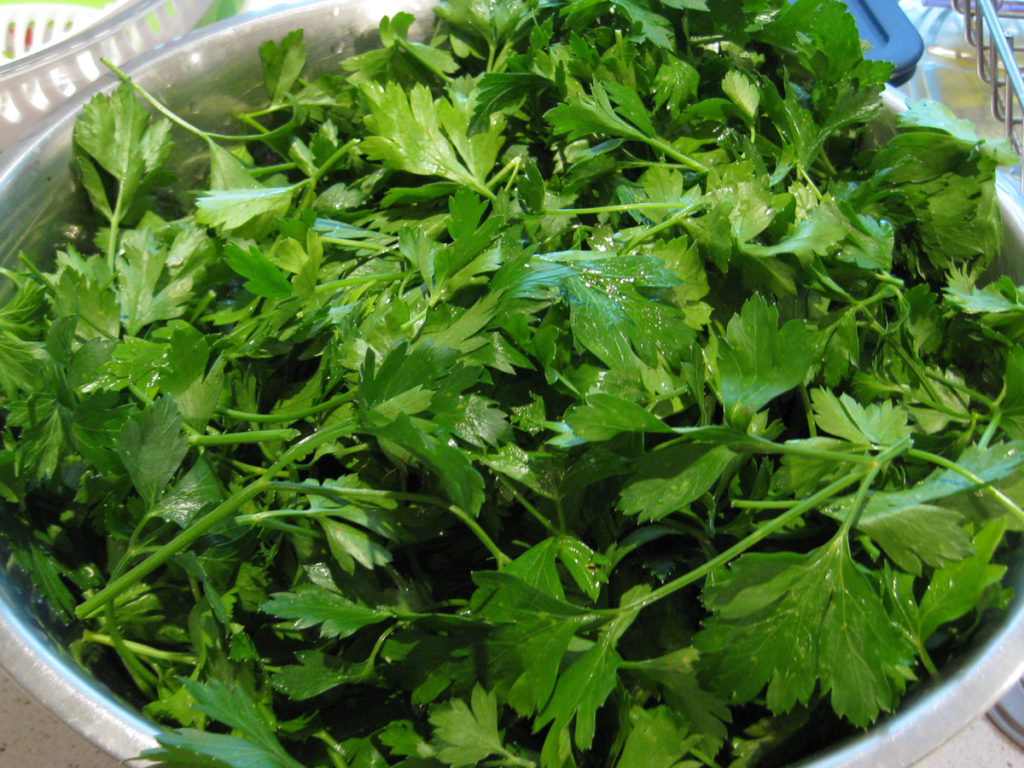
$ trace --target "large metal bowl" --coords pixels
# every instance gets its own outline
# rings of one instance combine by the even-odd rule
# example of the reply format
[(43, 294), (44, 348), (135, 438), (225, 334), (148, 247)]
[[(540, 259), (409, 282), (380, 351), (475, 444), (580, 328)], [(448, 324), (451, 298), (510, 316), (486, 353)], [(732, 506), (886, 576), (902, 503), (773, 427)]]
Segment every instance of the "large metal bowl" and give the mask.
[[(210, 130), (227, 130), (228, 115), (262, 100), (257, 47), (267, 39), (278, 39), (293, 29), (304, 27), (309, 60), (316, 71), (326, 71), (340, 58), (375, 45), (379, 16), (405, 10), (428, 17), (432, 0), (399, 0), (394, 4), (333, 0), (283, 8), (214, 25), (136, 58), (123, 68), (139, 83), (186, 118)], [(1024, 673), (1024, 567), (1011, 571), (1010, 584), (1018, 595), (1001, 621), (982, 629), (973, 648), (907, 700), (900, 711), (861, 735), (818, 754), (804, 764), (816, 768), (897, 768), (914, 764), (991, 707)], [(156, 727), (73, 662), (55, 638), (57, 633), (39, 622), (25, 593), (9, 578), (0, 573), (0, 663), (27, 692), (83, 736), (119, 760), (133, 757), (152, 744)], [(78, 95), (0, 156), (0, 264), (11, 264), (20, 251), (45, 259), (56, 243), (74, 242), (84, 237), (85, 199), (72, 180), (70, 147), (74, 119), (87, 99), (99, 89), (112, 90), (117, 80), (109, 75)], [(1018, 273), (1024, 251), (1024, 201), (1008, 179), (1000, 180), (1000, 198), (1007, 230), (1002, 269)], [(205, 167), (201, 144), (185, 142), (177, 153), (184, 189), (194, 188)], [(897, 95), (888, 94), (894, 110), (899, 108)]]

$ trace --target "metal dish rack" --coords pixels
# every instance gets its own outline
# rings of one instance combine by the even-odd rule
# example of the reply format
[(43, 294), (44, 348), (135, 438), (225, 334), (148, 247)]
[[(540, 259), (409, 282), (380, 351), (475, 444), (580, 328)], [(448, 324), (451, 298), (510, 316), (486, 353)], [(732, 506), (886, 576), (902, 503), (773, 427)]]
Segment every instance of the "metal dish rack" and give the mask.
[(978, 76), (988, 86), (992, 116), (1005, 127), (1006, 136), (1011, 142), (1015, 152), (1023, 157), (1015, 172), (1024, 194), (1024, 76), (1016, 54), (1024, 52), (1024, 48), (1016, 48), (1014, 36), (1005, 32), (1002, 19), (1024, 19), (1024, 3), (995, 3), (991, 0), (951, 0), (952, 7), (963, 16), (964, 39), (975, 52)]
[[(993, 118), (1002, 125), (1006, 136), (1021, 159), (1014, 171), (1020, 190), (1024, 195), (1024, 75), (1018, 54), (1024, 55), (1024, 47), (1018, 48), (1013, 35), (1006, 32), (1003, 20), (1024, 20), (1024, 3), (995, 3), (991, 0), (950, 0), (953, 9), (962, 16), (964, 39), (975, 55), (978, 76), (988, 88), (991, 113)], [(1002, 731), (1019, 745), (1024, 746), (1024, 680), (1017, 683), (989, 713), (989, 717)]]

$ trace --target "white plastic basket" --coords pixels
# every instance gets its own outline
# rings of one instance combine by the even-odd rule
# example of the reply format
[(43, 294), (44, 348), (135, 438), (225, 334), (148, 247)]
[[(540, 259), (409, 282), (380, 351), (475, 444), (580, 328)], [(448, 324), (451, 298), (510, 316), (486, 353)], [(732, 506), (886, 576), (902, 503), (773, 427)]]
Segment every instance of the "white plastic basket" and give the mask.
[(119, 0), (105, 7), (98, 8), (62, 3), (15, 3), (0, 6), (0, 25), (5, 31), (0, 67), (62, 41), (116, 11), (118, 7), (125, 4), (123, 0)]
[(101, 9), (72, 4), (43, 2), (0, 5), (0, 18), (6, 25), (4, 56), (0, 61), (0, 148), (6, 147), (44, 115), (108, 70), (102, 59), (118, 65), (194, 28), (212, 0), (117, 0)]

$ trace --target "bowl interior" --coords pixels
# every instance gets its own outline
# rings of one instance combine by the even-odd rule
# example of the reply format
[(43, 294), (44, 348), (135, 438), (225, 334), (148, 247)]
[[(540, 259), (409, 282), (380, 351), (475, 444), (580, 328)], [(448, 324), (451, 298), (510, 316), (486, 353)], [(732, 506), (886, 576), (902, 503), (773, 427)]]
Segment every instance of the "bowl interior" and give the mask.
[[(279, 39), (293, 29), (303, 28), (311, 73), (329, 71), (341, 58), (375, 46), (379, 16), (405, 10), (425, 19), (433, 3), (423, 0), (390, 6), (344, 0), (304, 4), (216, 24), (137, 58), (124, 68), (136, 81), (184, 118), (210, 131), (229, 132), (236, 130), (229, 115), (265, 102), (257, 47), (266, 40)], [(920, 759), (992, 705), (1024, 672), (1024, 600), (1019, 595), (1004, 620), (982, 632), (974, 649), (940, 679), (922, 688), (899, 713), (862, 735), (813, 758), (808, 764), (820, 767), (906, 765)], [(82, 244), (87, 237), (87, 201), (73, 179), (70, 145), (75, 116), (94, 92), (116, 88), (117, 79), (109, 74), (78, 95), (3, 153), (0, 163), (0, 266), (12, 265), (22, 251), (34, 259), (48, 259), (57, 245)], [(39, 622), (25, 593), (8, 576), (0, 574), (0, 662), (33, 696), (86, 737), (119, 759), (132, 757), (152, 742), (153, 727), (77, 666), (63, 653), (57, 633)], [(1006, 223), (1006, 248), (999, 268), (1019, 280), (1024, 270), (1024, 204), (1013, 182), (1000, 180), (1000, 197)], [(179, 182), (173, 193), (186, 195), (205, 177), (206, 159), (203, 144), (176, 131)], [(1024, 581), (1019, 576), (1011, 583), (1024, 594)], [(0, 283), (0, 301), (6, 286)]]

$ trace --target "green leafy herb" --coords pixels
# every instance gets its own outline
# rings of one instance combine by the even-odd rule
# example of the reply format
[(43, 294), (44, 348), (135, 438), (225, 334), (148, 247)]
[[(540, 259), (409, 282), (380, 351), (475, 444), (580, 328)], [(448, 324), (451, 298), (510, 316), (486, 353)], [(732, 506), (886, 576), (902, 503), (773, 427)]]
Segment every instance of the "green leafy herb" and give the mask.
[[(55, 243), (52, 258), (0, 270), (0, 524), (13, 568), (25, 574), (76, 655), (167, 728), (149, 759), (210, 768), (485, 765), (537, 768), (748, 766), (795, 760), (897, 708), (905, 691), (955, 658), (1009, 597), (1001, 582), (1024, 525), (1020, 440), (1024, 437), (1024, 288), (987, 273), (1002, 243), (993, 172), (1011, 153), (927, 101), (887, 116), (878, 97), (890, 67), (864, 60), (851, 16), (834, 0), (480, 2), (444, 0), (431, 21), (400, 12), (379, 23), (380, 47), (345, 60), (339, 73), (308, 79), (302, 31), (260, 47), (267, 102), (242, 115), (245, 133), (234, 142), (200, 131), (161, 106), (153, 118), (130, 84), (90, 102), (74, 130), (78, 192), (94, 213), (90, 247)], [(195, 204), (176, 209), (161, 185), (190, 169), (171, 147), (188, 130), (208, 149), (208, 174), (183, 178)]]

